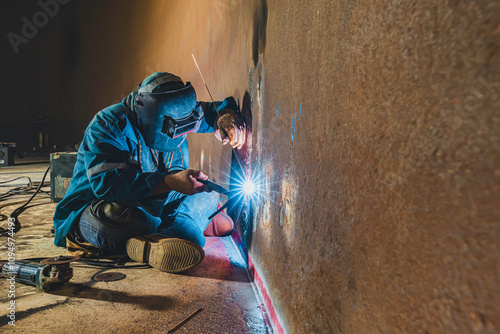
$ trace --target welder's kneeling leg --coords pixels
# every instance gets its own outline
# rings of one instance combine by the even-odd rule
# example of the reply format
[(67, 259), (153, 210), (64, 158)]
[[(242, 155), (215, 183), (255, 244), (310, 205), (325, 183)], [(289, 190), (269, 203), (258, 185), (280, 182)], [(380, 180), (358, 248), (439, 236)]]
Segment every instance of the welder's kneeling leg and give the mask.
[(147, 263), (158, 270), (170, 273), (177, 273), (185, 271), (198, 265), (204, 259), (204, 251), (200, 246), (188, 240), (163, 236), (163, 235), (156, 234), (154, 235), (140, 236), (132, 238), (127, 241), (126, 247), (128, 256), (133, 260), (137, 262)]
[(143, 235), (154, 233), (156, 227), (151, 218), (140, 208), (123, 206), (119, 204), (96, 200), (86, 208), (78, 224), (75, 228), (75, 232), (81, 237), (95, 246), (107, 253), (125, 253), (125, 248), (127, 240), (133, 237)]
[(161, 217), (161, 223), (158, 227), (156, 234), (160, 234), (168, 237), (177, 238), (188, 240), (196, 244), (201, 247), (204, 247), (206, 240), (203, 234), (207, 227), (210, 221), (208, 217), (216, 211), (219, 200), (219, 194), (215, 192), (204, 192), (189, 196), (180, 194), (172, 194), (175, 199), (168, 203), (164, 208)]

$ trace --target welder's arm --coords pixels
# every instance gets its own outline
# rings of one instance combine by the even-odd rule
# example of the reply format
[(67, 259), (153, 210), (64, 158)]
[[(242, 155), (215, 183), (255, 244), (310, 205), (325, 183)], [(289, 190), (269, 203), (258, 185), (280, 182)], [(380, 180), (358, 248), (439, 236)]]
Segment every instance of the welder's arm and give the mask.
[(182, 178), (183, 174), (176, 176), (161, 172), (144, 172), (136, 165), (132, 165), (129, 160), (130, 150), (126, 141), (120, 138), (120, 134), (111, 127), (106, 128), (103, 124), (95, 124), (85, 135), (83, 143), (84, 155), (84, 161), (88, 177), (93, 193), (98, 199), (125, 204), (132, 204), (139, 200), (174, 189), (189, 194), (206, 190), (205, 186), (199, 182), (193, 182), (189, 174)]
[(213, 132), (217, 139), (223, 143), (224, 145), (230, 143), (233, 148), (240, 148), (244, 145), (246, 138), (246, 126), (245, 121), (239, 112), (237, 104), (233, 97), (229, 97), (222, 101), (218, 101), (213, 103), (205, 102), (200, 102), (200, 107), (202, 107), (204, 112), (204, 121), (197, 132), (200, 133)]
[(205, 180), (209, 178), (207, 175), (200, 171), (189, 169), (173, 174), (166, 175), (162, 181), (152, 193), (153, 196), (167, 192), (173, 190), (188, 195), (192, 195), (204, 191), (208, 192), (210, 191), (207, 186), (200, 182), (195, 179), (197, 178)]
[(129, 152), (117, 142), (107, 139), (90, 143), (84, 143), (84, 160), (91, 188), (96, 198), (110, 202), (116, 202), (124, 204), (131, 204), (137, 201), (151, 196), (154, 190), (160, 185), (167, 174), (159, 172), (144, 173), (139, 169), (134, 168), (128, 161)]

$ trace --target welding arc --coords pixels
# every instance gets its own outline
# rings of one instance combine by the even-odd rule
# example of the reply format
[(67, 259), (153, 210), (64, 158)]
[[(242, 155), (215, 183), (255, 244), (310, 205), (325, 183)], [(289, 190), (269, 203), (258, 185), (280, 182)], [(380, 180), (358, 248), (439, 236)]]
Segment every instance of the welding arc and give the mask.
[[(202, 74), (199, 66), (197, 62), (193, 53), (191, 53), (193, 59), (198, 71), (205, 86), (212, 102), (214, 106), (219, 117), (220, 117), (220, 114), (217, 106), (215, 103), (210, 91)], [(239, 165), (241, 170), (243, 171), (244, 170), (240, 161), (237, 154), (236, 153), (234, 148), (232, 147), (233, 152)]]

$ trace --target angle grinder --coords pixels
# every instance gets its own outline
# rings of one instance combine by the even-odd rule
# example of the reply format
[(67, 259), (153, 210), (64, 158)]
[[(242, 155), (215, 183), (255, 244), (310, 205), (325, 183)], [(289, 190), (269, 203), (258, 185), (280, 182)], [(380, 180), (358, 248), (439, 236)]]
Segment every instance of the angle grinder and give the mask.
[(70, 266), (71, 261), (72, 262), (76, 261), (81, 258), (77, 256), (59, 256), (57, 257), (45, 259), (39, 262), (36, 262), (28, 260), (20, 260), (4, 263), (2, 267), (2, 273), (4, 277), (14, 279), (16, 282), (36, 286), (39, 292), (46, 292), (62, 286), (64, 283), (69, 281), (73, 276), (73, 270)]

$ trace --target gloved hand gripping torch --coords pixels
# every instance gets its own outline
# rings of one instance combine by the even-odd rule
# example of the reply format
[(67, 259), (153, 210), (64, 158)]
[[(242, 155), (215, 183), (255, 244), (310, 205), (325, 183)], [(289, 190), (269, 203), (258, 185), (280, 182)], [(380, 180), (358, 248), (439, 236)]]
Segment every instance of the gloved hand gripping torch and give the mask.
[[(210, 180), (205, 180), (198, 178), (195, 179), (207, 186), (207, 188), (213, 191), (215, 191), (221, 194), (228, 196), (228, 198), (231, 198), (230, 193), (231, 195), (231, 192), (222, 186)], [(210, 220), (223, 210), (229, 205), (229, 199), (226, 203), (208, 218)]]

